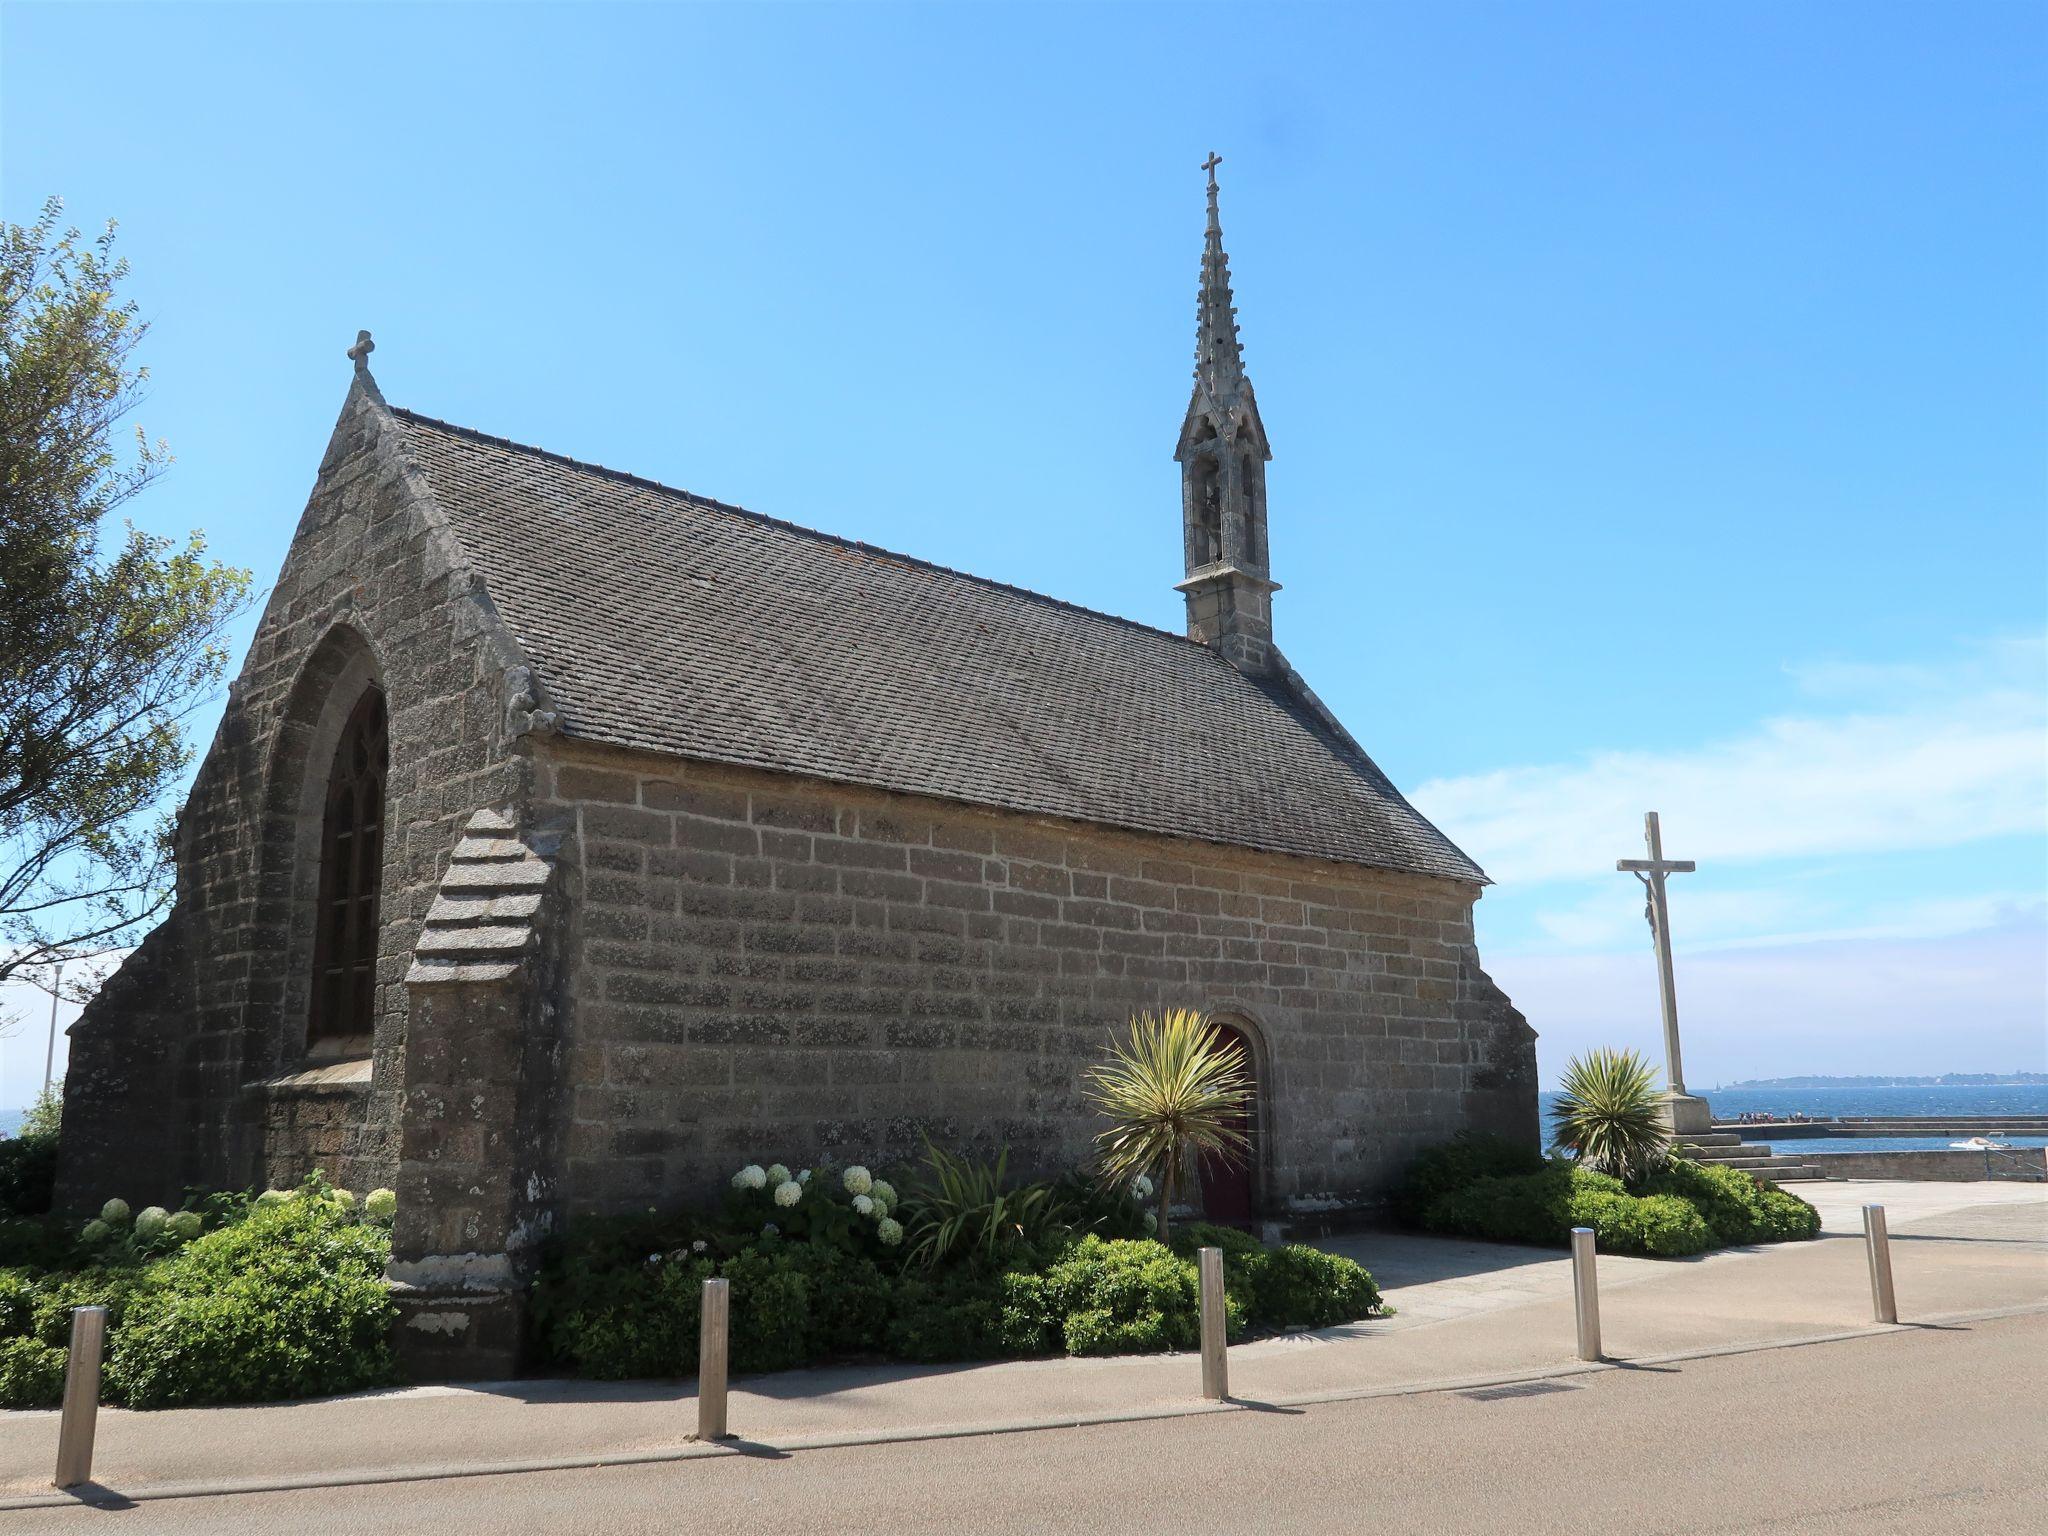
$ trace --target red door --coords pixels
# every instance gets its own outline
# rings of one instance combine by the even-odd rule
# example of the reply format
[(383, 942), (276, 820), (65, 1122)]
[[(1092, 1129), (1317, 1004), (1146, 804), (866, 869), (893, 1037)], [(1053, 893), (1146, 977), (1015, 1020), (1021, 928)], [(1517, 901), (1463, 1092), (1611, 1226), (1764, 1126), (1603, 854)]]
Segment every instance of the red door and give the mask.
[[(1253, 1171), (1258, 1153), (1255, 1124), (1249, 1115), (1238, 1115), (1237, 1128), (1253, 1140), (1250, 1149), (1233, 1160), (1206, 1154), (1198, 1162), (1204, 1218), (1211, 1223), (1249, 1229), (1253, 1220)], [(1221, 1022), (1216, 1027), (1228, 1043), (1235, 1044), (1242, 1054), (1245, 1074), (1253, 1089), (1252, 1104), (1257, 1103), (1257, 1085), (1252, 1075), (1254, 1059), (1243, 1033)]]

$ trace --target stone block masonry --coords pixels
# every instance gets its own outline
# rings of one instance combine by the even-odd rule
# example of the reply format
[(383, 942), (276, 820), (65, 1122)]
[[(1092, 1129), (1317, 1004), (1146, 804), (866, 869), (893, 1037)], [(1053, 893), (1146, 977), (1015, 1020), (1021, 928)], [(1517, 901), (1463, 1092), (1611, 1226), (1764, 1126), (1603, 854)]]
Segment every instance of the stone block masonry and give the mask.
[(536, 761), (534, 817), (569, 830), (564, 1022), (566, 1129), (559, 1195), (569, 1211), (621, 1210), (713, 1194), (742, 1162), (818, 1154), (889, 1162), (917, 1157), (923, 1136), (986, 1153), (1007, 1143), (1016, 1166), (1056, 1172), (1083, 1162), (1099, 1123), (1082, 1101), (1082, 1073), (1132, 1011), (1194, 1005), (1233, 1020), (1253, 1039), (1259, 1083), (1257, 1194), (1272, 1211), (1377, 1192), (1417, 1149), (1475, 1124), (1534, 1141), (1533, 1033), (1476, 963), (1472, 884), (1104, 829), (751, 770), (702, 765), (554, 739)]
[[(478, 807), (517, 804), (524, 793), (523, 735), (506, 702), (506, 677), (518, 658), (430, 496), (406, 461), (382, 403), (360, 382), (342, 411), (312, 494), (177, 827), (177, 903), (73, 1026), (58, 1199), (65, 1208), (90, 1208), (116, 1192), (136, 1203), (179, 1200), (184, 1188), (289, 1185), (316, 1167), (356, 1191), (395, 1181), (407, 1005), (403, 978), (442, 871), (467, 817)], [(339, 1065), (307, 1049), (322, 802), (341, 722), (369, 686), (386, 695), (390, 748), (373, 1033)]]

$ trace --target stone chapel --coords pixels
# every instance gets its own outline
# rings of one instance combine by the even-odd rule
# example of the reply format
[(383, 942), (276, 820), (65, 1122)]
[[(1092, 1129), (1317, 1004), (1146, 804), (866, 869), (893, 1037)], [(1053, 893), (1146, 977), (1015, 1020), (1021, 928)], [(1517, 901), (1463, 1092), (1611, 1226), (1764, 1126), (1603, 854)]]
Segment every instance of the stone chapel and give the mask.
[(339, 1185), (399, 1191), (391, 1275), (416, 1368), (448, 1375), (507, 1374), (517, 1348), (522, 1283), (538, 1238), (563, 1217), (708, 1197), (745, 1161), (831, 1156), (882, 1165), (914, 1157), (924, 1135), (1050, 1172), (1081, 1164), (1096, 1128), (1081, 1099), (1081, 1071), (1136, 1009), (1205, 1008), (1246, 1046), (1257, 1084), (1251, 1168), (1202, 1190), (1210, 1213), (1243, 1221), (1371, 1198), (1418, 1148), (1471, 1126), (1536, 1140), (1534, 1033), (1479, 965), (1472, 923), (1482, 870), (1410, 806), (1275, 645), (1266, 486), (1270, 446), (1241, 354), (1211, 157), (1193, 388), (1178, 441), (1186, 633), (1166, 632), (390, 406), (370, 374), (367, 332), (326, 457), (177, 828), (177, 901), (71, 1029), (59, 1201), (174, 1200), (182, 1188), (286, 1185), (319, 1166)]

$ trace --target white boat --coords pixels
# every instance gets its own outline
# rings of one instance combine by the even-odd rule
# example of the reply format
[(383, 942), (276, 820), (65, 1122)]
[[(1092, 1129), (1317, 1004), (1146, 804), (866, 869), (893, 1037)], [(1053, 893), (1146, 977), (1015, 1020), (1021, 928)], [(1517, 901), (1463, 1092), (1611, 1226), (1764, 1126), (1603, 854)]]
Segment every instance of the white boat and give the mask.
[(1950, 1149), (1998, 1151), (2011, 1151), (2010, 1145), (1991, 1138), (1976, 1136), (1963, 1141), (1949, 1142)]

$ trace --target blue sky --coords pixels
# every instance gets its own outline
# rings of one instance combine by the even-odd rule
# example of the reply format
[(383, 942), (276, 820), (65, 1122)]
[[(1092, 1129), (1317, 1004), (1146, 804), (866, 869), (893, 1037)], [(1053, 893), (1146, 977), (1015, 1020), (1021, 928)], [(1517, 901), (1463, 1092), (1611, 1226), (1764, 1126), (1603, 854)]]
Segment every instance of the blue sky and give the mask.
[[(1637, 887), (1611, 864), (1638, 851), (1642, 810), (1663, 812), (1670, 851), (1703, 864), (1672, 896), (1692, 1077), (2048, 1066), (2048, 675), (2044, 675), (2048, 13), (2028, 4), (766, 7), (57, 6), (13, 2), (0, 16), (0, 211), (24, 222), (50, 192), (86, 227), (116, 216), (147, 316), (154, 388), (140, 419), (179, 463), (133, 510), (153, 530), (207, 529), (217, 552), (267, 578), (279, 562), (348, 379), (343, 350), (364, 325), (394, 402), (1167, 627), (1179, 624), (1176, 432), (1188, 389), (1204, 153), (1217, 149), (1248, 360), (1276, 450), (1269, 486), (1279, 642), (1390, 773), (1489, 869), (1481, 952), (1542, 1030), (1546, 1078), (1587, 1043), (1657, 1044), (1653, 979)], [(40, 1077), (40, 1013), (0, 1049), (0, 1103)]]

